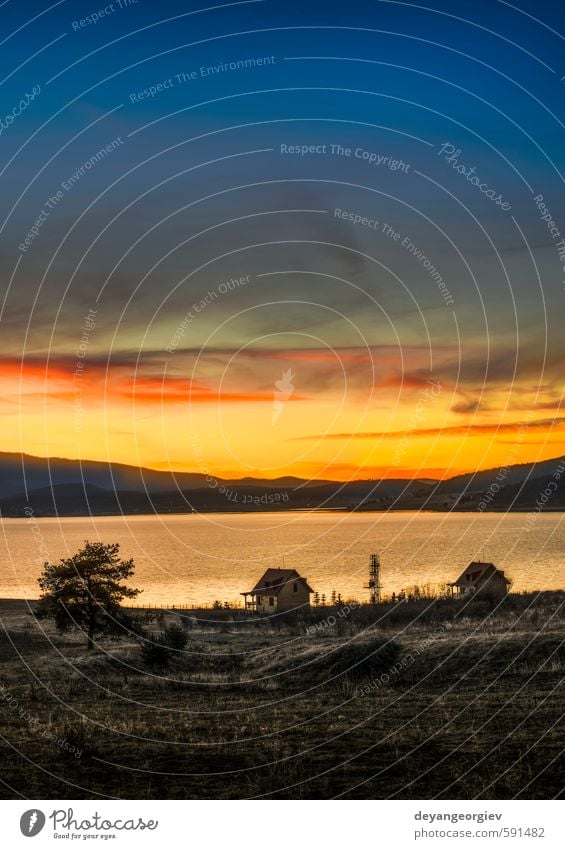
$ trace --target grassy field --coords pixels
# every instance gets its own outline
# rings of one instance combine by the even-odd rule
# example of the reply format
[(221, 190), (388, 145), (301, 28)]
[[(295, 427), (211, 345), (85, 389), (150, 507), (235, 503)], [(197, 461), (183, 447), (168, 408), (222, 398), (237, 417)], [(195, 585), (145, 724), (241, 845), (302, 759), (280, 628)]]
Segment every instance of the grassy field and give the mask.
[(308, 614), (248, 621), (232, 611), (166, 614), (146, 626), (154, 635), (174, 620), (187, 629), (188, 643), (164, 669), (145, 665), (136, 640), (105, 641), (88, 654), (81, 634), (59, 635), (49, 623), (35, 621), (24, 602), (1, 601), (0, 651), (1, 795), (5, 798), (332, 798), (552, 798), (562, 794), (565, 771), (563, 714), (564, 647), (563, 592), (511, 596), (501, 607), (478, 601), (466, 606), (457, 601), (420, 601), (394, 606), (313, 609)]

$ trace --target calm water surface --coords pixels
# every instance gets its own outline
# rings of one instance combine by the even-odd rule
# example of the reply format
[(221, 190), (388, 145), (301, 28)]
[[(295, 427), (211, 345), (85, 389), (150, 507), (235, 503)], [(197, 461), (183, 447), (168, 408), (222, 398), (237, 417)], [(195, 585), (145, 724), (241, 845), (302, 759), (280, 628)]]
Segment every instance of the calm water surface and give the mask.
[(491, 560), (513, 580), (515, 590), (564, 588), (565, 584), (565, 513), (539, 514), (533, 524), (527, 525), (527, 514), (352, 513), (291, 513), (70, 518), (10, 519), (0, 520), (0, 597), (38, 597), (37, 578), (44, 560), (54, 561), (72, 555), (86, 539), (120, 543), (122, 555), (136, 559), (135, 585), (144, 590), (140, 600), (146, 603), (187, 604), (240, 599), (239, 593), (250, 589), (267, 566), (284, 566), (298, 569), (320, 593), (340, 592), (344, 597), (367, 598), (364, 588), (370, 552), (381, 553), (384, 590), (389, 593), (418, 584), (437, 584), (456, 579), (471, 559)]

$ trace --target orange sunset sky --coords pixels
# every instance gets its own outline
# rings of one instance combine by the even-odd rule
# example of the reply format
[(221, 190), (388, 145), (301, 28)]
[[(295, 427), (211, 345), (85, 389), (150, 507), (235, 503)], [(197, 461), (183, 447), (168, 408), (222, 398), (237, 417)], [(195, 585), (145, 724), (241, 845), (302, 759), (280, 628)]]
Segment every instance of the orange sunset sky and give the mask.
[[(102, 354), (93, 348), (99, 324), (93, 318), (81, 359), (71, 355), (30, 356), (20, 359), (4, 357), (1, 365), (3, 385), (2, 418), (3, 449), (38, 455), (115, 461), (161, 469), (201, 472), (227, 477), (296, 475), (304, 478), (441, 477), (481, 468), (555, 457), (562, 451), (565, 417), (560, 416), (561, 389), (550, 373), (541, 386), (528, 373), (509, 384), (506, 374), (481, 382), (482, 350), (467, 350), (464, 362), (450, 345), (435, 347), (433, 368), (429, 369), (430, 351), (425, 346), (289, 347), (257, 345), (133, 353)], [(499, 368), (513, 368), (511, 361)]]

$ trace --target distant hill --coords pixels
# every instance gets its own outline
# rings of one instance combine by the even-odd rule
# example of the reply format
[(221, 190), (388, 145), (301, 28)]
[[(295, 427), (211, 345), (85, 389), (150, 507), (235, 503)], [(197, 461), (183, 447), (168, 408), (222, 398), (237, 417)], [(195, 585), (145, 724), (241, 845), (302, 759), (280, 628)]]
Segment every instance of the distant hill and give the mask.
[(320, 486), (282, 486), (277, 489), (272, 487), (243, 485), (238, 481), (230, 481), (225, 485), (200, 487), (196, 489), (144, 492), (132, 490), (113, 490), (90, 484), (62, 484), (34, 489), (26, 494), (22, 492), (0, 499), (0, 515), (7, 517), (26, 516), (25, 509), (31, 508), (35, 516), (109, 515), (126, 514), (211, 512), (304, 509), (320, 508), (355, 509), (362, 503), (363, 508), (382, 509), (407, 491), (412, 492), (413, 486), (407, 480), (344, 484), (331, 483)]
[(550, 476), (560, 461), (560, 457), (550, 460), (534, 463), (518, 464), (511, 466), (506, 470), (501, 467), (455, 476), (438, 484), (437, 491), (444, 493), (460, 493), (464, 491), (469, 493), (480, 492), (487, 489), (492, 484), (497, 482), (497, 476), (502, 475), (502, 485), (507, 486), (519, 484), (529, 478)]
[(501, 487), (500, 491), (493, 493), (488, 489), (474, 498), (478, 506), (488, 511), (499, 510), (510, 510), (532, 511), (538, 509), (545, 511), (560, 511), (565, 510), (565, 473), (555, 480), (554, 473), (557, 463), (553, 463), (553, 468), (542, 476), (529, 479), (516, 484)]
[[(0, 498), (6, 497), (47, 487), (87, 483), (108, 490), (156, 493), (166, 491), (208, 488), (205, 474), (161, 471), (123, 464), (73, 460), (58, 458), (41, 458), (28, 455), (0, 452)], [(256, 479), (247, 477), (237, 482), (245, 486), (259, 486), (263, 489), (277, 489), (313, 484), (295, 477), (284, 477), (270, 480)], [(218, 479), (218, 486), (229, 486), (234, 483), (228, 479)], [(316, 485), (325, 483), (334, 484), (330, 481), (316, 481)]]
[[(25, 516), (25, 508), (31, 508), (36, 516), (52, 516), (245, 511), (328, 508), (360, 511), (398, 509), (459, 510), (476, 510), (491, 485), (497, 483), (500, 487), (488, 503), (488, 510), (530, 510), (559, 465), (560, 459), (512, 466), (502, 476), (500, 468), (454, 477), (446, 481), (390, 479), (353, 481), (346, 483), (331, 481), (308, 481), (291, 476), (268, 480), (247, 477), (239, 480), (207, 480), (203, 474), (158, 471), (125, 465), (0, 453), (0, 515), (5, 516)], [(547, 509), (565, 509), (565, 480), (553, 495)]]

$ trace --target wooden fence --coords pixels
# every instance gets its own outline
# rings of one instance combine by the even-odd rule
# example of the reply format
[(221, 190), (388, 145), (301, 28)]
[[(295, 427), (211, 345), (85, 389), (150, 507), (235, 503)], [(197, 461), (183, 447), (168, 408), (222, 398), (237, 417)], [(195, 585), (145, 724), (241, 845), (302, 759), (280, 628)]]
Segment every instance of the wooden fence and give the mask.
[(125, 604), (121, 606), (125, 609), (138, 610), (159, 610), (168, 611), (191, 610), (244, 610), (243, 604), (232, 604), (228, 607), (216, 607), (212, 604), (204, 604), (199, 604)]

